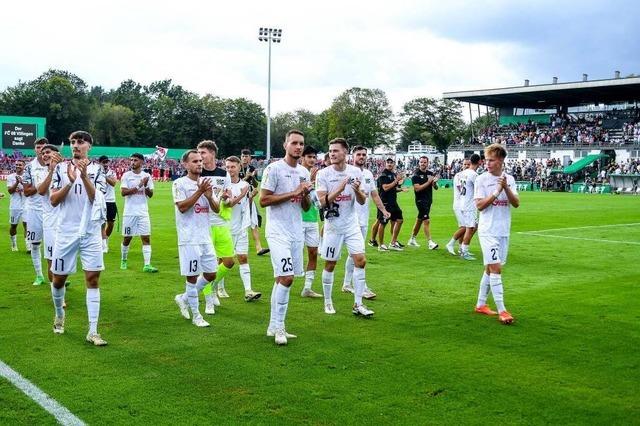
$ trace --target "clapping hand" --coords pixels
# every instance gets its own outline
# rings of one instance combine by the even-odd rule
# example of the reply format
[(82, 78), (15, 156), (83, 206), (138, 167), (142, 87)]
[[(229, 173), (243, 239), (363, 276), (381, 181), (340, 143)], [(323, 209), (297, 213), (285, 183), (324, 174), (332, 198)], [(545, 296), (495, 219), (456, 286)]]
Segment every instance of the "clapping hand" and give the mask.
[(209, 199), (212, 195), (212, 191), (211, 180), (209, 179), (202, 179), (197, 183), (198, 191), (202, 194), (204, 194)]
[(149, 176), (147, 176), (140, 180), (139, 188), (140, 187), (146, 187), (149, 180)]

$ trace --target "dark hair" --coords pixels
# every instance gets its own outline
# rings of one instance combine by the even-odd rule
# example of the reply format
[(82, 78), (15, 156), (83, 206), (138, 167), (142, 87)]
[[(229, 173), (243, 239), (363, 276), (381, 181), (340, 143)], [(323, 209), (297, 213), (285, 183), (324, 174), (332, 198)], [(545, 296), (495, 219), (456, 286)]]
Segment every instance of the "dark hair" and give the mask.
[(419, 159), (427, 159), (429, 162), (429, 157), (422, 155), (424, 156), (420, 156)]
[(306, 145), (303, 150), (302, 155), (303, 157), (309, 155), (314, 155), (318, 153), (318, 152), (314, 147), (310, 145)]
[(143, 161), (144, 161), (144, 156), (142, 154), (138, 153), (132, 153), (130, 157), (139, 159)]
[(188, 161), (190, 155), (193, 154), (198, 154), (198, 151), (195, 149), (191, 149), (184, 152), (181, 157), (181, 162), (183, 162), (183, 163)]
[(471, 164), (475, 165), (479, 164), (479, 163), (481, 159), (479, 154), (478, 154), (475, 153), (470, 156), (470, 160)]
[(42, 150), (48, 149), (55, 152), (59, 152), (59, 148), (57, 146), (50, 144), (46, 144), (46, 145), (42, 147)]
[(34, 143), (34, 145), (41, 145), (48, 144), (49, 142), (47, 138), (43, 137), (39, 138), (37, 138)]
[(385, 160), (387, 162), (394, 162), (395, 164), (395, 160), (392, 158), (390, 157)]
[(230, 156), (226, 158), (225, 161), (229, 161), (235, 163), (240, 164), (241, 160), (236, 156)]
[(108, 161), (109, 161), (109, 158), (105, 155), (103, 155), (99, 157), (98, 162), (103, 163), (101, 162)]
[(21, 159), (18, 159), (14, 162), (16, 163), (20, 162), (24, 164), (25, 164), (25, 160)]
[(330, 141), (329, 140), (329, 145), (338, 144), (342, 146), (348, 153), (349, 151), (349, 146), (345, 138), (335, 138)]
[(91, 134), (85, 131), (73, 131), (69, 137), (69, 141), (71, 141), (75, 139), (77, 139), (93, 144), (93, 139)]
[(213, 152), (217, 155), (218, 149), (218, 148), (216, 144), (213, 140), (204, 140), (199, 143), (198, 142), (197, 148), (198, 150), (203, 148)]
[(364, 150), (367, 151), (367, 148), (361, 145), (356, 145), (352, 150), (351, 152), (353, 153)]
[(296, 129), (292, 129), (288, 131), (285, 136), (285, 141), (288, 140), (289, 136), (292, 134), (297, 134), (303, 137), (305, 136), (303, 132), (300, 130)]
[(241, 155), (249, 155), (249, 156), (251, 155), (251, 151), (248, 149), (242, 149), (241, 151)]

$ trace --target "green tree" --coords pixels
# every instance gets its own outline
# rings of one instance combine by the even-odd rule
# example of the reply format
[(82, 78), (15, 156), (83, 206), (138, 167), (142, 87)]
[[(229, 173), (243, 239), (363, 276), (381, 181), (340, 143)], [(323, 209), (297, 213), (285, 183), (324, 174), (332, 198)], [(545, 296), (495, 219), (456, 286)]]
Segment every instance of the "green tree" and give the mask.
[(303, 109), (299, 109), (292, 112), (282, 113), (278, 114), (272, 119), (271, 128), (272, 155), (276, 157), (280, 157), (284, 155), (284, 150), (282, 145), (287, 132), (292, 129), (297, 129), (302, 131), (305, 135), (305, 144), (313, 146), (321, 151), (327, 142), (321, 140), (317, 137), (316, 128), (317, 115), (308, 110)]
[(152, 101), (145, 88), (140, 84), (130, 79), (122, 82), (118, 88), (110, 92), (107, 98), (111, 103), (121, 105), (130, 109), (133, 113), (134, 139), (131, 146), (154, 146), (156, 138), (154, 127), (152, 125)]
[(125, 106), (108, 103), (104, 103), (94, 109), (90, 124), (90, 130), (95, 139), (97, 144), (108, 146), (132, 146), (135, 138), (134, 115), (133, 111)]
[(448, 99), (422, 98), (416, 98), (406, 103), (401, 114), (402, 125), (401, 132), (401, 144), (404, 150), (411, 143), (416, 141), (422, 144), (429, 144), (434, 146), (441, 152), (445, 153), (451, 143), (462, 135), (465, 127), (459, 103)]
[(481, 133), (486, 129), (492, 126), (498, 125), (498, 120), (495, 115), (495, 110), (489, 108), (489, 113), (475, 118), (471, 124), (465, 126), (464, 132), (463, 136), (465, 141), (470, 141), (473, 133), (474, 137)]
[(220, 135), (216, 139), (220, 152), (220, 156), (239, 155), (242, 148), (247, 148), (253, 151), (257, 150), (263, 150), (265, 139), (266, 117), (264, 111), (261, 106), (244, 98), (237, 98), (235, 99), (225, 99), (222, 103), (222, 127)]
[(329, 138), (342, 137), (346, 138), (350, 144), (359, 144), (369, 148), (373, 148), (379, 145), (389, 145), (393, 142), (394, 128), (393, 114), (387, 98), (384, 92), (378, 89), (370, 89), (354, 87), (336, 97), (328, 111), (327, 121)]

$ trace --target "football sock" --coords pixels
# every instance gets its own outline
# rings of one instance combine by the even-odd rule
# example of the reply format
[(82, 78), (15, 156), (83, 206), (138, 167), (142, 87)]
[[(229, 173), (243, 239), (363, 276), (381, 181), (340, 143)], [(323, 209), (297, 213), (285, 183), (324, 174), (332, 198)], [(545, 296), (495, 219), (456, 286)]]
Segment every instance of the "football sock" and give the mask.
[(239, 267), (239, 271), (240, 275), (244, 288), (245, 292), (251, 291), (251, 277), (250, 268), (249, 264), (240, 264)]
[(481, 280), (480, 285), (476, 307), (480, 307), (486, 305), (487, 299), (490, 289), (490, 278), (488, 274), (484, 272)]
[(323, 290), (325, 304), (332, 303), (332, 290), (334, 279), (334, 273), (323, 270), (322, 274), (322, 278)]
[(186, 282), (186, 290), (187, 300), (190, 308), (194, 317), (200, 315), (199, 309), (199, 305), (198, 292), (197, 285)]
[(464, 254), (466, 254), (468, 251), (468, 245), (464, 244), (461, 244), (460, 247), (460, 251)]
[(359, 306), (362, 304), (362, 297), (366, 286), (365, 281), (365, 269), (361, 268), (355, 267), (353, 272), (355, 300), (355, 304)]
[(64, 285), (62, 288), (58, 289), (53, 286), (53, 283), (51, 283), (51, 290), (56, 316), (56, 317), (60, 318), (64, 317), (64, 309), (63, 307), (66, 287), (65, 289)]
[(200, 292), (202, 291), (205, 286), (209, 283), (204, 277), (203, 275), (199, 275), (196, 284), (197, 291)]
[(89, 324), (89, 334), (97, 334), (97, 329), (100, 307), (100, 288), (88, 288), (86, 291), (86, 301)]
[(43, 275), (42, 269), (41, 258), (40, 248), (41, 244), (32, 244), (31, 253), (32, 262), (33, 264), (36, 275), (39, 277)]
[(17, 245), (17, 239), (15, 235), (11, 235), (13, 236), (10, 236), (11, 241), (11, 245), (12, 247), (16, 247)]
[(269, 328), (275, 328), (276, 324), (276, 312), (277, 308), (276, 301), (276, 292), (278, 284), (277, 285), (277, 281), (273, 286), (271, 296), (270, 302), (271, 306), (270, 315)]
[(276, 329), (280, 329), (284, 328), (284, 323), (288, 306), (290, 291), (290, 287), (287, 287), (281, 284), (277, 284), (275, 293), (276, 311)]
[(456, 241), (456, 239), (455, 238), (451, 238), (447, 245), (452, 246), (454, 246)]
[(223, 278), (218, 281), (214, 283), (214, 286), (215, 290), (219, 289), (224, 290), (225, 288), (225, 278)]
[(315, 278), (315, 270), (310, 270), (305, 272), (305, 278), (304, 289), (311, 289), (313, 282)]
[(223, 263), (220, 263), (217, 270), (216, 275), (216, 280), (214, 281), (214, 285), (216, 285), (220, 284), (218, 288), (224, 288), (224, 282), (220, 283), (227, 275), (230, 269), (226, 267)]
[(121, 245), (121, 260), (126, 261), (128, 256), (129, 248), (129, 246)]
[(491, 290), (493, 297), (495, 303), (498, 310), (498, 312), (502, 312), (506, 310), (503, 299), (503, 287), (501, 279), (501, 274), (490, 274), (490, 282)]
[(345, 265), (345, 273), (344, 277), (343, 286), (346, 286), (351, 285), (352, 279), (353, 281), (354, 269), (354, 264), (353, 260), (351, 256), (348, 256)]
[(150, 265), (151, 261), (151, 257), (152, 249), (150, 245), (143, 245), (142, 248), (143, 257), (145, 266)]

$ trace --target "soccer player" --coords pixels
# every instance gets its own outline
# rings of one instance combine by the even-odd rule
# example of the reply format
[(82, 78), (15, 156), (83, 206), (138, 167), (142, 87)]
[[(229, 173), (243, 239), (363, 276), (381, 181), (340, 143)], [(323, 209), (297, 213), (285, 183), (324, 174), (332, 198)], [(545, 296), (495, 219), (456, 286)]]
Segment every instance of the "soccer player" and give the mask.
[(455, 248), (455, 243), (458, 242), (461, 244), (466, 230), (465, 226), (461, 225), (460, 206), (461, 202), (460, 201), (463, 187), (460, 183), (460, 177), (464, 170), (465, 170), (469, 167), (470, 163), (469, 159), (464, 158), (462, 165), (462, 170), (454, 175), (452, 180), (453, 190), (453, 205), (452, 207), (459, 226), (452, 236), (451, 240), (446, 245), (448, 252), (453, 255), (457, 255)]
[(511, 214), (510, 207), (518, 208), (520, 204), (518, 194), (513, 176), (506, 174), (503, 169), (505, 159), (507, 155), (506, 149), (501, 144), (493, 144), (485, 148), (485, 165), (487, 172), (477, 177), (475, 184), (474, 197), (476, 206), (479, 211), (478, 233), (483, 255), (485, 270), (480, 283), (480, 287), (475, 312), (487, 315), (497, 314), (489, 308), (486, 303), (489, 291), (491, 292), (498, 311), (498, 317), (501, 323), (510, 324), (515, 320), (506, 309), (503, 298), (502, 267), (506, 262), (507, 258), (511, 221)]
[(109, 248), (108, 243), (109, 238), (113, 231), (115, 219), (118, 213), (115, 195), (115, 186), (117, 182), (115, 171), (109, 167), (109, 158), (104, 155), (99, 158), (99, 162), (103, 169), (106, 180), (106, 193), (105, 197), (107, 209), (106, 222), (103, 226), (102, 230), (103, 246), (103, 252), (107, 253)]
[(238, 261), (240, 275), (245, 291), (245, 301), (249, 302), (257, 300), (261, 297), (261, 293), (252, 291), (250, 267), (248, 261), (248, 248), (249, 246), (247, 229), (251, 226), (250, 197), (251, 186), (244, 180), (240, 179), (239, 172), (241, 161), (237, 156), (230, 156), (225, 161), (225, 166), (231, 180), (231, 195), (229, 199), (229, 206), (232, 210), (230, 225), (234, 251)]
[(17, 237), (16, 237), (18, 224), (22, 221), (23, 225), (25, 238), (25, 242), (28, 248), (26, 221), (23, 220), (23, 209), (24, 201), (23, 174), (25, 167), (25, 163), (22, 159), (15, 162), (16, 169), (15, 173), (10, 174), (7, 178), (7, 188), (10, 195), (10, 227), (9, 232), (11, 243), (11, 251), (18, 251), (17, 241)]
[(224, 279), (234, 264), (234, 252), (230, 226), (231, 212), (229, 201), (231, 194), (231, 179), (227, 172), (221, 168), (217, 167), (216, 158), (218, 149), (216, 143), (211, 140), (204, 140), (198, 144), (197, 149), (203, 160), (202, 177), (210, 177), (214, 195), (218, 200), (220, 204), (219, 212), (211, 211), (210, 216), (210, 223), (213, 237), (213, 243), (219, 262), (216, 280), (213, 284), (210, 293), (208, 287), (205, 291), (206, 308), (205, 313), (214, 313), (214, 306), (220, 306), (219, 298), (228, 298), (229, 296), (224, 286)]
[(139, 153), (133, 153), (130, 158), (130, 164), (131, 170), (127, 171), (122, 177), (121, 184), (121, 194), (124, 198), (123, 227), (123, 240), (121, 248), (121, 264), (120, 269), (126, 270), (128, 267), (127, 260), (131, 241), (134, 236), (140, 236), (142, 243), (142, 250), (144, 262), (143, 272), (155, 273), (159, 270), (151, 265), (151, 255), (152, 251), (150, 243), (150, 237), (151, 229), (147, 199), (153, 197), (154, 185), (150, 174), (142, 170), (144, 159), (143, 155)]
[[(457, 183), (458, 187), (454, 187), (454, 191), (459, 192), (458, 208), (455, 212), (460, 227), (464, 228), (464, 232), (460, 249), (460, 256), (466, 260), (475, 260), (475, 258), (469, 251), (469, 245), (474, 234), (477, 223), (477, 212), (474, 200), (475, 181), (478, 175), (476, 171), (480, 164), (480, 156), (477, 154), (472, 154), (470, 158), (468, 167), (456, 175), (458, 178)], [(450, 240), (446, 248), (451, 252), (453, 248)]]
[(42, 197), (37, 192), (37, 187), (44, 179), (48, 172), (48, 168), (44, 162), (42, 156), (42, 147), (48, 143), (47, 138), (40, 138), (35, 141), (35, 147), (36, 157), (26, 165), (23, 181), (24, 194), (27, 198), (24, 205), (25, 217), (27, 224), (27, 237), (30, 245), (32, 262), (37, 276), (32, 285), (41, 285), (45, 283), (43, 275), (40, 248), (43, 236), (43, 212)]
[(429, 216), (433, 198), (433, 189), (438, 190), (438, 177), (428, 170), (429, 160), (427, 156), (420, 156), (418, 167), (414, 172), (412, 177), (412, 181), (415, 197), (415, 201), (418, 213), (408, 244), (410, 246), (419, 247), (416, 238), (420, 230), (421, 224), (428, 243), (428, 249), (433, 250), (438, 249), (438, 244), (431, 239), (430, 220)]
[(175, 215), (178, 238), (178, 246), (181, 274), (186, 277), (186, 289), (184, 293), (176, 295), (174, 299), (185, 319), (190, 319), (189, 308), (191, 309), (192, 323), (198, 327), (208, 327), (209, 323), (203, 318), (199, 311), (199, 293), (207, 285), (216, 278), (217, 262), (216, 254), (212, 244), (211, 235), (208, 231), (210, 221), (209, 214), (210, 210), (219, 211), (219, 204), (213, 197), (211, 182), (211, 178), (201, 178), (202, 168), (202, 158), (197, 150), (190, 150), (183, 153), (181, 161), (188, 174), (173, 181), (173, 197), (175, 208)]
[[(385, 164), (385, 168), (379, 176), (377, 181), (380, 197), (386, 210), (391, 214), (387, 219), (379, 208), (377, 214), (378, 228), (378, 251), (384, 251), (393, 250), (402, 251), (403, 247), (397, 240), (403, 221), (403, 214), (397, 202), (397, 192), (402, 191), (401, 185), (405, 177), (403, 173), (394, 173), (395, 163), (392, 158), (388, 158)], [(384, 243), (384, 232), (387, 222), (391, 222), (392, 230), (392, 239), (388, 248)]]
[(256, 178), (256, 171), (255, 167), (251, 165), (251, 151), (247, 149), (243, 149), (241, 152), (241, 165), (239, 173), (240, 178), (244, 180), (249, 184), (251, 188), (249, 193), (250, 197), (250, 202), (249, 206), (251, 215), (251, 232), (254, 242), (257, 255), (262, 256), (270, 252), (269, 248), (263, 248), (261, 242), (259, 230), (261, 222), (261, 217), (260, 215), (254, 199), (258, 192), (258, 182)]
[(266, 336), (274, 336), (276, 345), (287, 345), (288, 339), (297, 337), (285, 331), (285, 321), (289, 301), (290, 289), (295, 275), (299, 276), (303, 274), (303, 251), (302, 210), (307, 211), (311, 204), (309, 194), (311, 190), (310, 174), (307, 169), (298, 164), (304, 148), (304, 133), (293, 128), (287, 132), (284, 143), (285, 157), (268, 165), (265, 170), (261, 184), (261, 194), (260, 201), (261, 207), (266, 208), (266, 236), (271, 252), (271, 259), (275, 280), (271, 297), (271, 314)]
[(353, 257), (354, 267), (353, 275), (354, 285), (354, 303), (352, 311), (354, 315), (361, 315), (365, 317), (370, 317), (375, 313), (362, 304), (363, 293), (365, 288), (365, 267), (366, 263), (364, 239), (359, 224), (355, 204), (365, 205), (366, 195), (360, 187), (363, 179), (363, 173), (359, 168), (346, 163), (349, 147), (345, 139), (337, 138), (329, 142), (329, 154), (332, 165), (318, 172), (316, 187), (317, 195), (325, 211), (325, 227), (321, 249), (321, 256), (325, 261), (325, 265), (322, 275), (322, 280), (325, 305), (324, 309), (326, 314), (335, 314), (335, 310), (332, 300), (332, 293), (335, 266), (340, 257), (342, 245), (346, 245), (349, 256)]
[[(320, 232), (318, 223), (319, 217), (319, 210), (313, 201), (308, 211), (302, 211), (302, 224), (304, 236), (304, 244), (307, 248), (308, 259), (305, 271), (305, 280), (303, 289), (300, 297), (320, 298), (323, 297), (312, 289), (312, 285), (315, 278), (315, 274), (317, 267), (318, 248), (320, 241)], [(311, 146), (305, 146), (302, 155), (301, 164), (309, 171), (311, 184), (315, 185), (318, 169), (316, 165), (317, 161), (317, 150)]]
[[(364, 241), (366, 241), (368, 229), (369, 215), (369, 199), (372, 199), (382, 214), (383, 218), (389, 219), (390, 214), (386, 209), (378, 193), (372, 173), (365, 166), (367, 158), (367, 149), (362, 146), (355, 146), (352, 151), (354, 165), (361, 170), (363, 177), (360, 188), (366, 197), (364, 205), (355, 202), (354, 206), (358, 218), (358, 222)], [(352, 284), (353, 278), (354, 264), (352, 256), (348, 256), (345, 265), (345, 272), (342, 290), (344, 292), (354, 293), (354, 288)], [(373, 299), (377, 296), (368, 286), (365, 281), (365, 289), (363, 294), (363, 298), (368, 299)]]
[(52, 271), (53, 279), (51, 289), (55, 313), (53, 331), (57, 334), (64, 334), (65, 314), (63, 307), (65, 294), (65, 282), (68, 275), (76, 272), (77, 255), (80, 255), (87, 288), (86, 297), (89, 325), (89, 330), (85, 340), (96, 346), (103, 346), (108, 344), (97, 332), (100, 307), (100, 294), (99, 283), (100, 271), (104, 270), (101, 236), (101, 226), (106, 216), (106, 206), (104, 201), (105, 179), (100, 165), (88, 162), (88, 154), (93, 142), (92, 136), (86, 131), (75, 131), (69, 137), (73, 160), (57, 164), (52, 180), (50, 200), (53, 207), (59, 206), (59, 220), (53, 253)]

